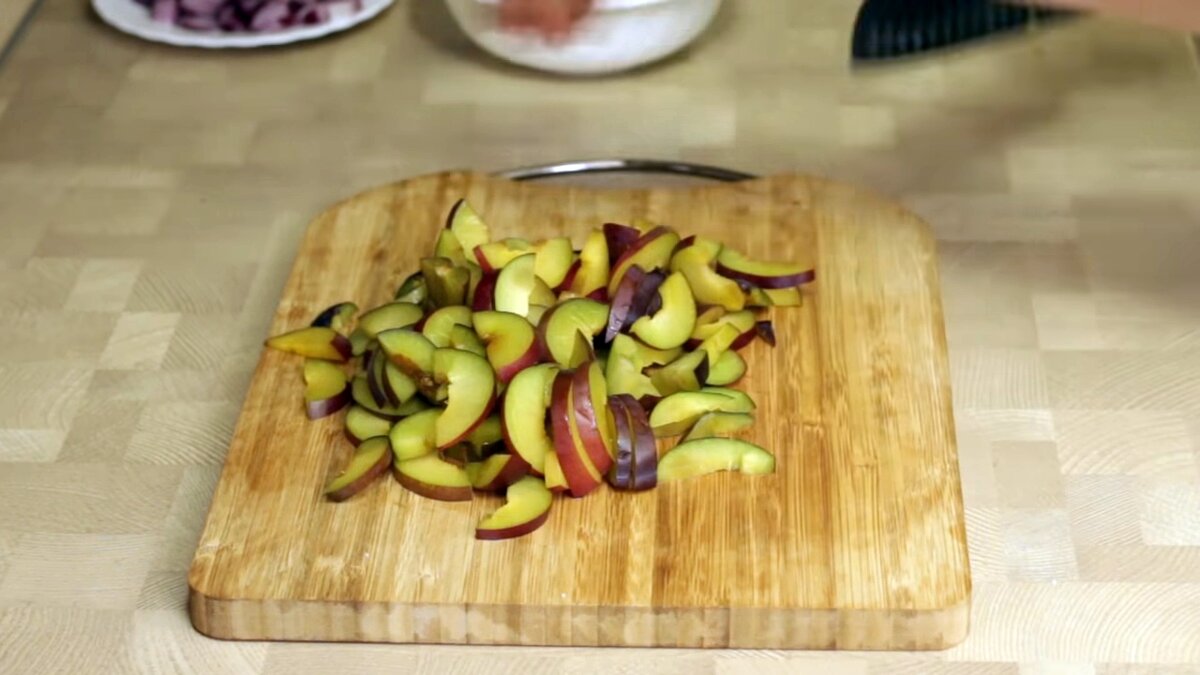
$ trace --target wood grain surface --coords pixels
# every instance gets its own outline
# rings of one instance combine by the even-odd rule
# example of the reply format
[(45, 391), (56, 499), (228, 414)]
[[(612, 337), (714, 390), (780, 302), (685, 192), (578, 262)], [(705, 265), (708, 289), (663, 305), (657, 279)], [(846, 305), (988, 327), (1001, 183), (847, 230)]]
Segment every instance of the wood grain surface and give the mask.
[[(379, 20), (338, 38), (292, 48), (232, 54), (170, 49), (131, 40), (99, 24), (79, 0), (46, 0), (0, 74), (0, 673), (305, 675), (309, 673), (727, 675), (1197, 675), (1200, 671), (1200, 270), (1200, 74), (1187, 36), (1118, 22), (1086, 20), (945, 55), (865, 71), (847, 67), (847, 49), (857, 1), (727, 2), (717, 24), (695, 48), (657, 67), (601, 80), (569, 81), (504, 67), (474, 51), (434, 0), (401, 0)], [(328, 204), (374, 185), (457, 167), (499, 170), (523, 164), (600, 156), (640, 156), (708, 162), (763, 174), (803, 171), (885, 192), (923, 216), (937, 237), (973, 587), (970, 635), (953, 649), (920, 653), (328, 644), (212, 640), (195, 631), (187, 618), (187, 573), (241, 407), (305, 227)]]
[(927, 226), (897, 206), (852, 188), (812, 178), (785, 176), (734, 185), (672, 190), (596, 190), (515, 183), (478, 174), (443, 174), (406, 181), (344, 201), (317, 218), (305, 235), (271, 330), (278, 333), (306, 325), (319, 310), (341, 300), (380, 305), (430, 250), (452, 204), (464, 196), (490, 221), (496, 238), (571, 236), (578, 244), (598, 224), (645, 218), (723, 241), (754, 257), (801, 262), (820, 271), (801, 308), (772, 310), (779, 347), (756, 343), (748, 352), (749, 376), (739, 384), (759, 405), (749, 439), (777, 454), (777, 474), (760, 478), (723, 474), (671, 484), (637, 495), (604, 489), (584, 499), (557, 499), (547, 527), (510, 542), (475, 542), (473, 525), (499, 504), (493, 496), (463, 504), (431, 502), (388, 480), (348, 503), (330, 504), (320, 492), (353, 451), (342, 435), (341, 415), (310, 424), (302, 414), (298, 358), (265, 350), (249, 390), (189, 578), (192, 620), (203, 633), (226, 638), (550, 645), (862, 649), (928, 649), (948, 647), (966, 637), (970, 584), (935, 248)]

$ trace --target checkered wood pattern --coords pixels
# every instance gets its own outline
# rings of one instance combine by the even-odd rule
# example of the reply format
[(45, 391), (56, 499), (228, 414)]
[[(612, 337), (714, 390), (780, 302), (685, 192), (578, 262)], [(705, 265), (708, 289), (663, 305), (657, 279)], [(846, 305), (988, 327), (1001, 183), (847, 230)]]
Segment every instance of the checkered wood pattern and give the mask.
[[(146, 45), (103, 29), (80, 0), (48, 0), (0, 75), (0, 673), (549, 673), (873, 673), (1149, 674), (1200, 672), (1200, 374), (1200, 75), (1191, 45), (1181, 36), (1108, 22), (1077, 22), (1038, 36), (899, 67), (851, 73), (844, 62), (854, 2), (840, 1), (733, 3), (709, 36), (687, 55), (634, 75), (580, 82), (539, 77), (482, 59), (446, 25), (445, 11), (434, 1), (403, 0), (382, 19), (350, 35), (294, 49), (217, 55)], [(929, 220), (939, 234), (961, 460), (975, 587), (972, 634), (961, 647), (933, 654), (810, 654), (224, 643), (199, 637), (186, 622), (184, 576), (264, 333), (306, 221), (329, 203), (373, 184), (459, 166), (492, 169), (574, 156), (640, 155), (711, 162), (763, 173), (800, 169), (853, 181), (903, 199)]]

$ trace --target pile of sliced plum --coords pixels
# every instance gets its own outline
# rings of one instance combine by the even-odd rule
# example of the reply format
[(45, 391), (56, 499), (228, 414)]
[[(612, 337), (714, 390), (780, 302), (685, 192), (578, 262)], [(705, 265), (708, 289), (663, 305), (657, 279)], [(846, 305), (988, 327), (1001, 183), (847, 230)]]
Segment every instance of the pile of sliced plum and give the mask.
[[(753, 424), (754, 403), (747, 394), (732, 388), (748, 367), (738, 351), (757, 339), (775, 345), (773, 325), (757, 313), (768, 308), (801, 304), (800, 286), (813, 280), (814, 272), (794, 265), (753, 261), (713, 240), (679, 234), (665, 226), (607, 224), (592, 231), (579, 252), (566, 237), (534, 242), (513, 238), (491, 241), (488, 225), (462, 200), (452, 210), (433, 251), (399, 287), (393, 301), (361, 314), (351, 301), (333, 305), (315, 318), (310, 326), (268, 339), (268, 347), (306, 357), (303, 370), (308, 417), (317, 420), (345, 409), (345, 431), (357, 448), (348, 465), (324, 490), (329, 499), (341, 502), (364, 490), (391, 468), (401, 486), (436, 500), (467, 501), (475, 491), (505, 492), (506, 503), (476, 526), (478, 539), (506, 539), (530, 533), (545, 523), (556, 492), (582, 498), (606, 483), (617, 490), (640, 491), (668, 482), (727, 470), (752, 475), (773, 473), (776, 459), (767, 450), (731, 436)], [(682, 436), (682, 440), (660, 456), (659, 439)]]

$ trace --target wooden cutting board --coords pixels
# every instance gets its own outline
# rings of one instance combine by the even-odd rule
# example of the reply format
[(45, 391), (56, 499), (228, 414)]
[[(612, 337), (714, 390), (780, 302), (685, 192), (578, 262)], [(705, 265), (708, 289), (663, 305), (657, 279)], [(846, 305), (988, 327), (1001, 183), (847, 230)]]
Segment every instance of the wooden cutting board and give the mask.
[(215, 638), (497, 644), (853, 649), (939, 649), (963, 640), (969, 622), (970, 578), (934, 243), (927, 226), (895, 204), (843, 185), (809, 177), (787, 176), (696, 189), (611, 191), (518, 183), (471, 173), (426, 176), (367, 192), (333, 207), (310, 224), (270, 332), (299, 328), (330, 303), (351, 299), (365, 307), (384, 302), (429, 250), (451, 204), (464, 195), (487, 217), (495, 236), (571, 236), (579, 246), (590, 227), (640, 216), (726, 241), (755, 257), (812, 263), (819, 272), (801, 307), (773, 310), (779, 347), (756, 343), (745, 351), (750, 373), (739, 385), (758, 402), (757, 424), (744, 436), (777, 454), (777, 473), (771, 476), (711, 475), (632, 495), (603, 489), (583, 499), (558, 498), (546, 525), (530, 536), (504, 542), (477, 542), (472, 528), (502, 500), (481, 495), (469, 503), (442, 503), (416, 496), (389, 477), (347, 503), (329, 503), (320, 492), (353, 451), (342, 435), (341, 415), (310, 423), (303, 414), (299, 358), (264, 350), (251, 384), (189, 576), (191, 619), (198, 630)]

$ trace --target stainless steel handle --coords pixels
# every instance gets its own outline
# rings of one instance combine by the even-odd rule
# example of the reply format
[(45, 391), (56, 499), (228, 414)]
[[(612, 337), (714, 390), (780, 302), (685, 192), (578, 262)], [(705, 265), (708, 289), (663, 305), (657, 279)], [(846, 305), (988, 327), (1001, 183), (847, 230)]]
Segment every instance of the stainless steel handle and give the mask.
[(712, 166), (683, 162), (636, 159), (600, 159), (598, 160), (585, 160), (519, 168), (501, 172), (496, 175), (516, 181), (528, 181), (569, 175), (620, 172), (659, 173), (689, 176), (727, 182), (736, 182), (756, 178), (754, 175), (735, 170)]

